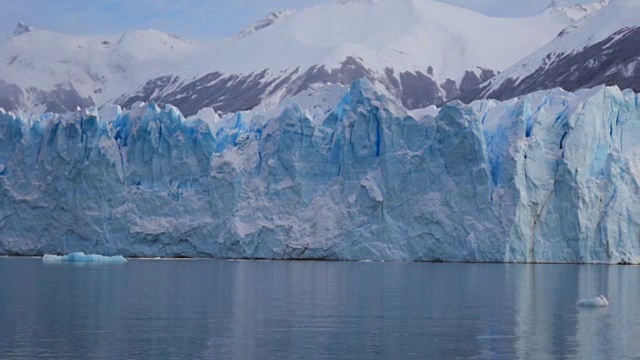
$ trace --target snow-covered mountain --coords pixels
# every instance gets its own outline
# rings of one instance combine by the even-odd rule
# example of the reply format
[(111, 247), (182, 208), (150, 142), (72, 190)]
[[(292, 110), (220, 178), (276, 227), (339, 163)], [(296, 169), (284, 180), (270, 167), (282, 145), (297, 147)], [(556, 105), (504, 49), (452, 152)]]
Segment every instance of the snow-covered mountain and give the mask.
[(472, 11), (429, 0), (341, 0), (325, 5), (312, 7), (295, 12), (287, 11), (272, 14), (234, 36), (206, 43), (198, 43), (153, 30), (129, 32), (120, 36), (75, 36), (39, 30), (20, 24), (14, 35), (0, 43), (0, 108), (26, 112), (62, 111), (114, 102), (128, 106), (139, 100), (174, 104), (189, 116), (204, 107), (212, 107), (223, 113), (254, 108), (260, 104), (269, 107), (318, 83), (349, 84), (356, 79), (365, 77), (378, 84), (387, 94), (400, 100), (407, 108), (420, 108), (456, 97), (485, 81), (548, 42), (567, 26), (597, 10), (598, 5), (569, 7), (554, 5), (535, 17), (512, 19), (487, 17)]
[(34, 29), (20, 22), (13, 35), (0, 43), (0, 106), (6, 110), (21, 110), (27, 112), (41, 112), (45, 111), (62, 112), (80, 107), (103, 104), (156, 75), (155, 71), (165, 66), (170, 66), (194, 51), (197, 46), (194, 42), (154, 30), (134, 31), (118, 36), (75, 36)]
[(486, 83), (469, 92), (462, 97), (466, 102), (479, 98), (508, 99), (538, 90), (560, 87), (570, 91), (602, 85), (616, 85), (621, 88), (640, 91), (640, 35), (640, 0), (611, 0), (607, 6), (567, 28), (551, 42)]
[(557, 12), (569, 18), (574, 21), (578, 21), (592, 14), (606, 6), (607, 6), (610, 0), (601, 0), (594, 2), (586, 4), (573, 4), (568, 0), (552, 0), (550, 4), (547, 6), (546, 11)]

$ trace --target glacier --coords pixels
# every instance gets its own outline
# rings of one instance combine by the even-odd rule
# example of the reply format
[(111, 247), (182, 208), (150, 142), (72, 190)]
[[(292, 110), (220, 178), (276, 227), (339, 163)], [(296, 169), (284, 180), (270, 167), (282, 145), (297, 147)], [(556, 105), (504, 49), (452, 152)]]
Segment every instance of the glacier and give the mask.
[(43, 263), (50, 264), (72, 263), (77, 264), (86, 264), (90, 263), (97, 264), (120, 264), (128, 262), (124, 257), (120, 256), (104, 256), (96, 254), (86, 254), (82, 252), (78, 252), (67, 255), (60, 256), (48, 254), (44, 255), (42, 259)]
[(283, 259), (567, 263), (640, 263), (640, 100), (637, 94), (610, 86), (570, 93), (560, 89), (538, 92), (505, 102), (483, 100), (467, 105), (457, 102), (420, 112), (410, 112), (363, 79), (338, 92), (336, 96), (301, 94), (300, 98), (323, 97), (315, 104), (291, 101), (276, 111), (246, 111), (207, 121), (192, 117), (186, 120), (175, 107), (138, 103), (129, 112), (116, 107), (26, 118), (0, 111), (0, 255), (36, 255), (80, 252), (131, 257), (203, 257), (245, 259)]

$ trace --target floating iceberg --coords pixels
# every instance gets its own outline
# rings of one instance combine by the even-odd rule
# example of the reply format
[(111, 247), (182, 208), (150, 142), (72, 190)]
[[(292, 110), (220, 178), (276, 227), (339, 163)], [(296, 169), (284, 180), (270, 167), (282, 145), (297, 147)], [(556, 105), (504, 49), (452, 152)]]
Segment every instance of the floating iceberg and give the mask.
[(576, 304), (577, 306), (582, 307), (607, 307), (609, 306), (609, 302), (607, 298), (603, 295), (601, 295), (597, 297), (592, 299), (587, 299), (579, 300)]
[(335, 98), (324, 94), (318, 102), (325, 111), (309, 111), (291, 101), (277, 113), (258, 110), (229, 115), (213, 122), (184, 118), (175, 107), (138, 104), (132, 111), (101, 109), (98, 114), (47, 115), (39, 119), (24, 120), (10, 114), (0, 114), (0, 235), (0, 255), (90, 250), (96, 253), (115, 253), (138, 257), (202, 257), (259, 259), (319, 259), (352, 260), (591, 263), (640, 263), (640, 100), (634, 92), (602, 87), (576, 93), (554, 90), (538, 92), (506, 102), (481, 101), (466, 105), (454, 102), (418, 119), (363, 80), (359, 81), (329, 104), (322, 101)]
[(78, 252), (76, 253), (72, 253), (68, 255), (63, 256), (51, 255), (44, 255), (42, 259), (44, 263), (126, 263), (127, 261), (124, 257), (120, 256), (105, 256), (93, 254), (86, 254), (82, 252)]

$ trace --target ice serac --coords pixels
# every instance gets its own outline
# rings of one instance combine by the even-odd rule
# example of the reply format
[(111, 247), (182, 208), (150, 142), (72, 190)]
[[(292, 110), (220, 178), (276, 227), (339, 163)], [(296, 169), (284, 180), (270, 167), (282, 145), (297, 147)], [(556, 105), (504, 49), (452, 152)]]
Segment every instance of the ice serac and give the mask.
[(328, 113), (290, 104), (279, 113), (245, 112), (226, 116), (214, 122), (183, 118), (176, 108), (139, 104), (127, 113), (118, 108), (28, 121), (0, 112), (0, 253), (32, 255), (77, 252), (130, 256), (199, 256), (233, 258), (599, 263), (640, 263), (640, 113), (638, 96), (634, 92), (602, 87), (573, 94), (558, 90), (539, 92), (509, 102), (481, 101), (467, 105), (452, 103), (421, 119), (412, 118), (404, 107), (380, 94), (368, 81), (358, 81), (337, 100)]

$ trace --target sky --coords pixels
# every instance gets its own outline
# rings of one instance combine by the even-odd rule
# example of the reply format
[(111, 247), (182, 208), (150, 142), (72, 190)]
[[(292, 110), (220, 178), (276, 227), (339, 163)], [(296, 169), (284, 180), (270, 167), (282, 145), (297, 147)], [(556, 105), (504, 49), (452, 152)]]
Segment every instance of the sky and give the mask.
[[(285, 9), (299, 9), (310, 6), (329, 2), (332, 0), (0, 0), (0, 37), (10, 36), (19, 20), (33, 27), (53, 31), (77, 34), (116, 34), (135, 29), (145, 29), (152, 28), (196, 40), (214, 39), (233, 34), (266, 15), (270, 12)], [(552, 0), (441, 0), (448, 3), (472, 9), (490, 16), (503, 16), (516, 17), (532, 15), (542, 11)], [(572, 3), (586, 3), (594, 0), (561, 0)]]

